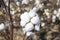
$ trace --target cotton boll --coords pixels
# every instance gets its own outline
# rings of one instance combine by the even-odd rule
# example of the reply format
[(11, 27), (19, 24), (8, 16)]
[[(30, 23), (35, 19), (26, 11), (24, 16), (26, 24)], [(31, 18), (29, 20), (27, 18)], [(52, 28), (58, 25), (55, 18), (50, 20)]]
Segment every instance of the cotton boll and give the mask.
[(30, 20), (30, 18), (28, 12), (24, 12), (20, 17), (22, 21), (23, 19), (25, 22), (29, 22)]
[(20, 6), (20, 2), (17, 1), (16, 4), (18, 6)]
[(38, 7), (34, 7), (32, 10), (35, 12), (37, 12), (39, 10)]
[(35, 11), (31, 10), (30, 9), (29, 15), (31, 18), (35, 16), (36, 16), (37, 13)]
[(21, 19), (20, 24), (23, 28), (26, 24), (27, 23), (23, 20), (22, 21)]
[(10, 11), (11, 15), (14, 15), (15, 13), (15, 11)]
[(59, 11), (56, 15), (56, 17), (59, 17), (60, 15)]
[(32, 37), (34, 36), (34, 33), (32, 32), (27, 32), (26, 35), (28, 38), (29, 36)]
[(35, 25), (35, 29), (36, 31), (40, 31), (40, 25)]
[(41, 25), (42, 27), (46, 25), (45, 24), (44, 22), (41, 22)]
[(35, 0), (35, 5), (38, 6), (39, 6), (40, 2), (40, 0)]
[(32, 23), (28, 23), (27, 25), (26, 23), (25, 29), (24, 27), (25, 32), (28, 32), (34, 29), (34, 27)]
[(38, 16), (36, 16), (31, 19), (31, 23), (36, 24), (40, 23), (40, 20)]
[(56, 20), (56, 16), (54, 14), (52, 17), (52, 22), (55, 22)]
[(8, 2), (6, 2), (6, 6), (8, 6)]
[(29, 2), (29, 0), (23, 0), (22, 3), (23, 4), (28, 4)]
[(52, 12), (56, 15), (58, 12), (55, 10)]
[(3, 30), (5, 27), (3, 23), (1, 23), (0, 26), (0, 30)]

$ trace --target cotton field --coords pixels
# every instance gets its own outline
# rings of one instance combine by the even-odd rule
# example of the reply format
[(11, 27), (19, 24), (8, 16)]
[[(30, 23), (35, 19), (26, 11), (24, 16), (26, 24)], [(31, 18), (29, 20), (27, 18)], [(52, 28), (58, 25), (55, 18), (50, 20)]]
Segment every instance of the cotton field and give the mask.
[(60, 0), (0, 0), (0, 40), (60, 40)]

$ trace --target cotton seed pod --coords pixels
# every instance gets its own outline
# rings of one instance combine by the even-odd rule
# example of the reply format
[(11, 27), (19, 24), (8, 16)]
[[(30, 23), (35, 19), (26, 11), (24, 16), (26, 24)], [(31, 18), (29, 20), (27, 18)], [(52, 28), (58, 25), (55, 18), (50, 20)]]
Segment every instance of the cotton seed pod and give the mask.
[(22, 21), (21, 19), (20, 24), (23, 28), (26, 24), (27, 23), (23, 20)]
[(3, 23), (1, 23), (0, 26), (0, 30), (3, 30), (5, 28)]
[(27, 32), (26, 35), (28, 38), (29, 36), (32, 37), (34, 36), (34, 33), (32, 32)]
[(36, 16), (31, 19), (31, 23), (36, 24), (40, 23), (40, 20), (38, 16)]
[(28, 12), (24, 12), (20, 17), (22, 21), (23, 19), (25, 22), (29, 22), (30, 20), (30, 18)]
[(22, 3), (23, 4), (28, 4), (29, 2), (29, 0), (23, 0)]
[(29, 24), (26, 24), (24, 29), (26, 33), (27, 32), (28, 32), (34, 29), (34, 27), (32, 23), (27, 23)]
[(36, 16), (37, 13), (32, 10), (30, 10), (29, 15), (31, 18), (35, 16)]

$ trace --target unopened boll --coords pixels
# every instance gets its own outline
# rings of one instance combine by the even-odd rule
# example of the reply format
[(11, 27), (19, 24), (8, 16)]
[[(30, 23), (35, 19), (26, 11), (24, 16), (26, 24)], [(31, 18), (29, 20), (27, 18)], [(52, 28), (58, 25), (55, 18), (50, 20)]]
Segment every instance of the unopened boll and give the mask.
[(26, 23), (25, 29), (24, 27), (25, 32), (28, 32), (34, 29), (34, 27), (32, 23), (28, 23), (27, 25)]
[(23, 19), (25, 22), (29, 22), (30, 18), (28, 12), (24, 12), (20, 17), (22, 21)]
[(40, 23), (40, 20), (38, 16), (36, 16), (31, 19), (31, 23), (36, 24)]
[(34, 36), (34, 32), (27, 32), (26, 34), (27, 38), (28, 36), (33, 37)]
[(29, 15), (31, 18), (35, 16), (37, 13), (32, 10), (30, 10)]
[(28, 4), (29, 2), (29, 0), (23, 0), (22, 3), (23, 4)]

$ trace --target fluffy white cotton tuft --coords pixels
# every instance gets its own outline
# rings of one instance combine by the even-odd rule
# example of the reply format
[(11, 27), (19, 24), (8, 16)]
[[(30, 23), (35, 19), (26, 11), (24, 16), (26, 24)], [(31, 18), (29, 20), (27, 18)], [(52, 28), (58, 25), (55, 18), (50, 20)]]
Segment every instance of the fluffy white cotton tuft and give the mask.
[(17, 1), (16, 4), (18, 6), (20, 6), (20, 2)]
[(14, 15), (15, 13), (15, 11), (10, 11), (11, 15)]
[(30, 10), (29, 15), (31, 17), (37, 16), (36, 15), (37, 13), (33, 10)]
[(35, 25), (35, 29), (36, 31), (40, 31), (40, 24), (36, 24), (38, 25)]
[(34, 33), (32, 32), (28, 32), (27, 31), (26, 36), (30, 36), (33, 37), (34, 35)]
[(36, 16), (31, 19), (31, 23), (36, 24), (40, 23), (40, 20), (38, 16)]
[(56, 20), (56, 16), (54, 14), (52, 17), (52, 22), (55, 22)]
[(23, 4), (28, 4), (29, 2), (29, 0), (23, 0), (22, 3)]
[(25, 22), (29, 22), (30, 18), (28, 12), (24, 12), (20, 17), (22, 21), (23, 19)]
[(0, 26), (0, 30), (3, 30), (5, 28), (3, 23), (1, 23)]
[(27, 23), (23, 20), (22, 21), (21, 19), (20, 24), (23, 28), (26, 24)]
[(34, 27), (32, 23), (28, 23), (27, 25), (26, 23), (25, 29), (24, 27), (25, 32), (28, 32), (34, 29)]

